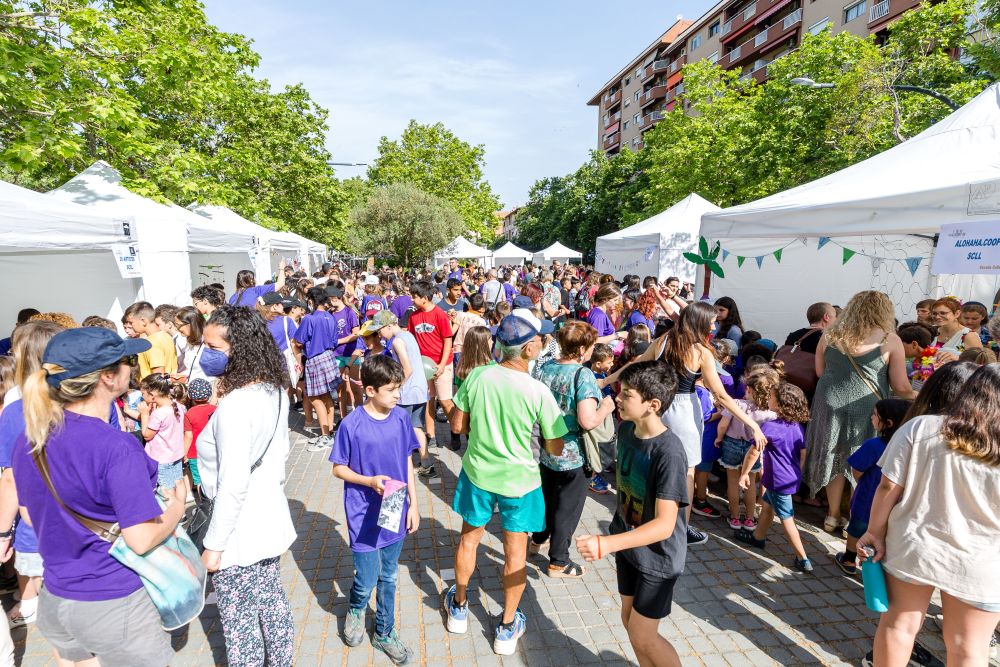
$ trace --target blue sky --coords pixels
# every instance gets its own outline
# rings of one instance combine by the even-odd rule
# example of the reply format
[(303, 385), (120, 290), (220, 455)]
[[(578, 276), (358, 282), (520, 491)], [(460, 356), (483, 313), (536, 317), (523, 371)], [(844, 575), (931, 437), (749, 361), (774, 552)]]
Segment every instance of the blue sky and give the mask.
[[(258, 0), (204, 0), (209, 20), (223, 30), (241, 33), (252, 39), (263, 60), (257, 74), (270, 80), (275, 87), (302, 81), (315, 100), (330, 111), (328, 146), (336, 162), (372, 162), (380, 136), (398, 137), (411, 117), (422, 123), (442, 122), (466, 142), (486, 145), (487, 179), (506, 206), (524, 202), (531, 184), (540, 177), (565, 174), (576, 169), (596, 145), (596, 110), (585, 103), (607, 80), (673, 23), (679, 14), (693, 20), (713, 4), (708, 0), (625, 3), (580, 1), (455, 2), (440, 0), (337, 2)], [(337, 168), (342, 177), (364, 173), (364, 168)]]

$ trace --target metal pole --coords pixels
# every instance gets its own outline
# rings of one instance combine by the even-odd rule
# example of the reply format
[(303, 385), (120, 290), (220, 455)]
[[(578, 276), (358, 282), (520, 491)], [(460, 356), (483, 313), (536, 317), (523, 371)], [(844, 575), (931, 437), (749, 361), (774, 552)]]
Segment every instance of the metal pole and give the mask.
[(905, 85), (892, 85), (891, 88), (898, 91), (913, 92), (923, 94), (931, 97), (945, 104), (954, 111), (961, 107), (948, 97), (942, 94), (924, 87)]

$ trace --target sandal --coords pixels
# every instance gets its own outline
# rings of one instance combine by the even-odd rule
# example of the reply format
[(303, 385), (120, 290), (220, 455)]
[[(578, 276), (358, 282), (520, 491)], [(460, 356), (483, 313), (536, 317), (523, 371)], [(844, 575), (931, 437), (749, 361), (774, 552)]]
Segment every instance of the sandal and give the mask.
[(584, 575), (585, 571), (583, 567), (572, 562), (570, 562), (566, 565), (561, 567), (557, 565), (555, 566), (550, 564), (547, 571), (548, 577), (559, 578), (579, 578)]
[(540, 544), (536, 543), (530, 537), (528, 543), (528, 548), (527, 552), (529, 556), (535, 555), (539, 553), (542, 547), (546, 546), (548, 544), (548, 540)]

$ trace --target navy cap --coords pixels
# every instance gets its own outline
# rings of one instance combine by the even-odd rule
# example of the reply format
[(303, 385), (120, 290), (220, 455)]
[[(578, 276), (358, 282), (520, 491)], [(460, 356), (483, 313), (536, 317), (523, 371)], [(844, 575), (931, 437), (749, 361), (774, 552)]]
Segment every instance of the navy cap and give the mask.
[(534, 307), (534, 305), (529, 297), (523, 295), (519, 295), (513, 298), (513, 308), (521, 308), (530, 309)]
[(496, 332), (496, 337), (499, 342), (508, 346), (521, 345), (533, 339), (536, 335), (553, 333), (554, 329), (553, 323), (547, 320), (539, 320), (530, 310), (519, 308), (512, 311), (512, 313), (501, 320)]
[(81, 376), (111, 366), (123, 358), (143, 352), (151, 348), (151, 343), (146, 339), (123, 339), (114, 331), (97, 327), (86, 327), (65, 330), (55, 335), (46, 346), (43, 356), (43, 363), (57, 364), (66, 370), (62, 372), (48, 374), (47, 383), (56, 388), (62, 380)]
[(328, 285), (326, 288), (327, 295), (332, 298), (343, 299), (344, 295), (344, 290), (332, 285)]
[(281, 302), (284, 308), (299, 307), (305, 310), (309, 310), (308, 309), (307, 305), (298, 299), (292, 298), (284, 298)]
[(275, 291), (271, 291), (264, 294), (259, 297), (263, 305), (272, 305), (281, 303), (284, 297), (279, 293)]

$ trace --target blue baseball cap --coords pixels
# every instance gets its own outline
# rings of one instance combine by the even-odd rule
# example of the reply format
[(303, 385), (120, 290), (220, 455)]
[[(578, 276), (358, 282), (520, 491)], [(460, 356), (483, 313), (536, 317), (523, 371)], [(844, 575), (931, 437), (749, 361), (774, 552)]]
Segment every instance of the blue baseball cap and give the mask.
[(512, 305), (515, 309), (519, 308), (530, 309), (534, 307), (534, 305), (529, 297), (523, 295), (519, 295), (514, 297)]
[(554, 330), (554, 324), (547, 320), (540, 320), (529, 309), (517, 308), (501, 320), (496, 332), (496, 337), (499, 342), (508, 346), (521, 345), (531, 340), (537, 335), (551, 334)]
[(114, 331), (98, 327), (84, 327), (65, 330), (55, 335), (48, 343), (43, 354), (43, 363), (57, 364), (65, 371), (48, 374), (47, 383), (57, 388), (62, 380), (77, 377), (108, 367), (125, 358), (151, 349), (151, 343), (145, 339), (123, 339)]

